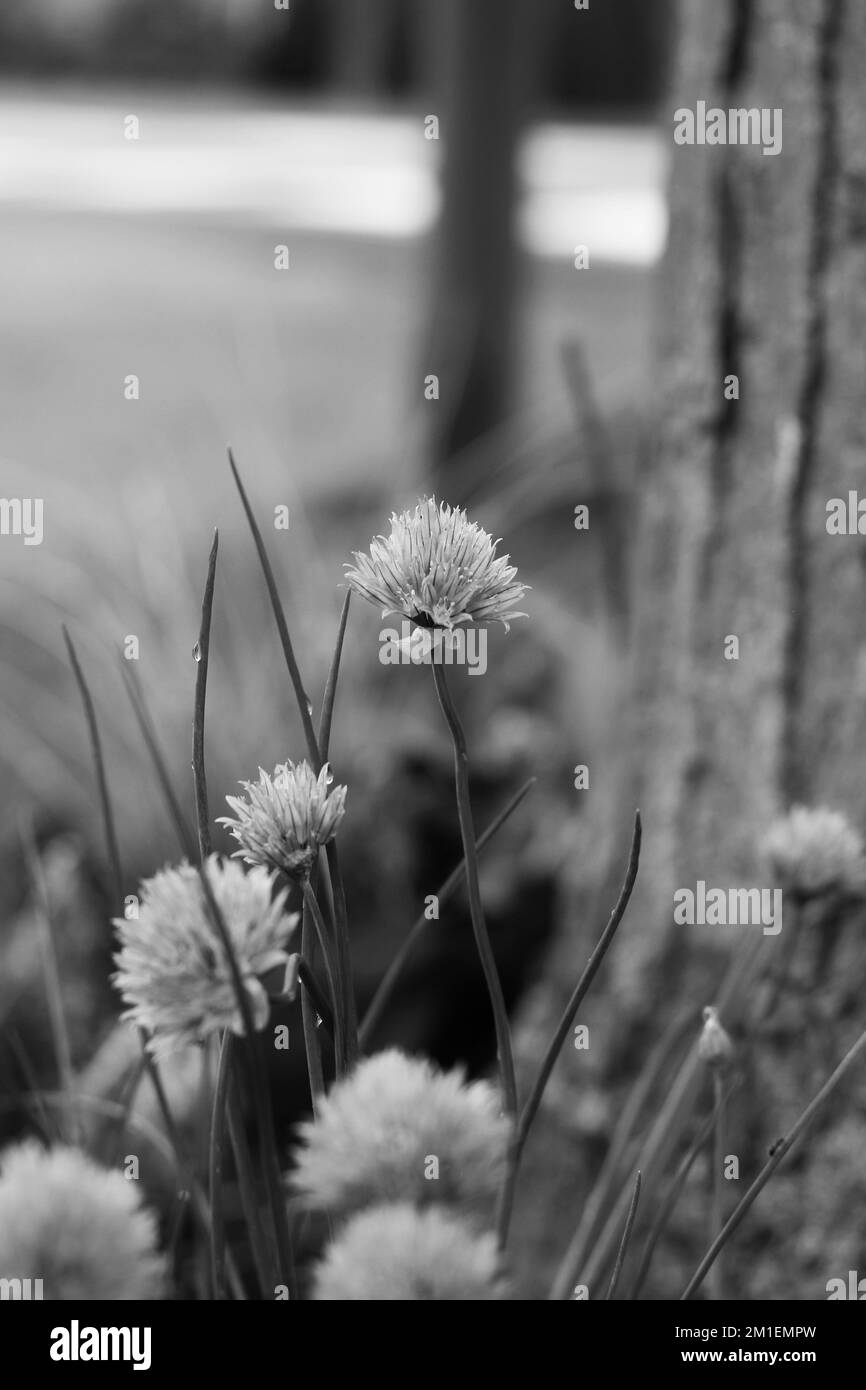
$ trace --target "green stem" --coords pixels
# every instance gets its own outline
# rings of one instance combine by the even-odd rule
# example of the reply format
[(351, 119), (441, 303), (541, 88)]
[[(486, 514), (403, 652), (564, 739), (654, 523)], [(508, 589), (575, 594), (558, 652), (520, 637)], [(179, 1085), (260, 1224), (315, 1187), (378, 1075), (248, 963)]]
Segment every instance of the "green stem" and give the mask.
[(641, 1172), (637, 1171), (632, 1196), (621, 1241), (606, 1296), (607, 1301), (613, 1300), (617, 1288), (636, 1215), (641, 1189)]
[(228, 1129), (234, 1154), (239, 1191), (261, 1298), (264, 1302), (274, 1298), (274, 1285), (279, 1281), (272, 1267), (269, 1248), (261, 1226), (255, 1173), (237, 1095), (237, 1079), (230, 1074), (227, 1081), (226, 1114)]
[(326, 860), (328, 877), (332, 887), (334, 910), (335, 936), (337, 956), (336, 963), (342, 998), (345, 1046), (345, 1059), (347, 1067), (353, 1065), (358, 1056), (358, 1027), (348, 930), (347, 910), (336, 842), (332, 840), (326, 847)]
[(498, 1214), (498, 1231), (500, 1248), (504, 1248), (507, 1240), (519, 1167), (525, 1145), (554, 1066), (580, 1006), (590, 987), (621, 922), (630, 899), (638, 871), (642, 833), (640, 811), (636, 810), (629, 858), (624, 881), (609, 920), (573, 992), (545, 1054), (534, 1085), (521, 1115), (509, 1153), (507, 1171)]
[[(314, 1118), (318, 1118), (318, 1109), (319, 1103), (325, 1092), (322, 1061), (315, 1015), (317, 1011), (302, 978), (301, 983), (301, 1002), (302, 1022), (311, 1096), (311, 1102)], [(302, 937), (302, 955), (306, 959), (310, 956), (311, 934), (311, 927), (309, 919), (309, 910), (305, 901), (303, 908)]]
[(213, 1097), (209, 1149), (209, 1192), (212, 1217), (211, 1224), (211, 1261), (213, 1296), (217, 1302), (225, 1298), (225, 1229), (222, 1193), (224, 1150), (226, 1121), (226, 1105), (232, 1058), (232, 1034), (226, 1030), (221, 1040), (215, 1088)]
[[(713, 1144), (713, 1169), (710, 1240), (714, 1240), (723, 1227), (723, 1186), (724, 1182), (725, 1120), (724, 1090), (721, 1076), (716, 1069), (713, 1074), (713, 1089), (715, 1118)], [(709, 1285), (710, 1297), (716, 1300), (724, 1299), (722, 1262), (721, 1255), (709, 1273)]]
[(810, 1128), (822, 1106), (866, 1047), (866, 1031), (863, 1031), (831, 1075), (782, 1140), (775, 1144), (770, 1158), (744, 1195), (703, 1258), (681, 1297), (681, 1301), (690, 1299), (700, 1286), (721, 1250), (738, 1227), (764, 1187), (798, 1139)]
[[(630, 1290), (629, 1299), (636, 1300), (648, 1273), (656, 1246), (676, 1205), (695, 1160), (709, 1138), (715, 1125), (716, 1113), (715, 1108), (701, 1126), (681, 1162), (669, 1186), (646, 1241), (636, 1275)], [(732, 1088), (729, 1087), (723, 1099), (730, 1095)]]
[(469, 791), (468, 754), (464, 731), (449, 691), (443, 667), (435, 662), (432, 667), (437, 696), (452, 738), (454, 753), (455, 781), (458, 816), (466, 866), (466, 874), (472, 926), (492, 1008), (505, 1110), (512, 1121), (517, 1117), (517, 1088), (509, 1023), (500, 981), (485, 920), (479, 886), (478, 862)]
[(340, 1006), (340, 996), (337, 989), (337, 971), (327, 930), (316, 896), (309, 881), (303, 883), (304, 902), (316, 931), (323, 959), (332, 1001), (334, 1024), (334, 1048), (338, 1076), (342, 1074), (345, 1068), (345, 1042), (343, 1022)]

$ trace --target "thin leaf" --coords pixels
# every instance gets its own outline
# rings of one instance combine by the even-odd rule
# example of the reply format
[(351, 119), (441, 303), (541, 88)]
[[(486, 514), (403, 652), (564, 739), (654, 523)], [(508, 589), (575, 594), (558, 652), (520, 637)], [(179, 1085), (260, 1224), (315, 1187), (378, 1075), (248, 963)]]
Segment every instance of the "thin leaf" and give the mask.
[(318, 742), (322, 763), (328, 760), (333, 712), (340, 667), (341, 657), (351, 598), (351, 590), (347, 589), (343, 603), (335, 648), (324, 692), (319, 727)]
[(637, 1171), (632, 1196), (622, 1238), (605, 1300), (612, 1300), (616, 1291), (637, 1212), (641, 1187), (641, 1172)]
[(73, 643), (66, 626), (62, 624), (62, 630), (73, 673), (79, 689), (87, 723), (103, 821), (108, 861), (113, 879), (116, 908), (119, 912), (123, 899), (123, 879), (118, 841), (93, 700)]
[(69, 1033), (64, 1009), (57, 956), (52, 924), (52, 910), (42, 864), (31, 825), (22, 823), (20, 830), (24, 857), (30, 879), (33, 898), (33, 909), (36, 919), (40, 954), (56, 1068), (61, 1091), (68, 1097), (68, 1105), (62, 1111), (67, 1142), (74, 1144), (78, 1139), (78, 1122), (73, 1098), (74, 1080)]
[(689, 1300), (698, 1289), (723, 1248), (738, 1227), (753, 1204), (793, 1146), (810, 1128), (822, 1107), (866, 1047), (866, 1030), (855, 1042), (813, 1099), (783, 1138), (774, 1145), (770, 1158), (744, 1195), (703, 1258), (681, 1296), (681, 1300)]
[(282, 603), (279, 596), (274, 575), (261, 534), (245, 490), (231, 449), (229, 447), (228, 456), (230, 466), (256, 547), (278, 631), (287, 667), (295, 694), (303, 725), (310, 761), (316, 772), (320, 771), (322, 763), (317, 739), (312, 720), (308, 698), (304, 689), (294, 652)]
[(200, 630), (195, 652), (197, 664), (193, 724), (192, 762), (200, 858), (203, 862), (211, 852), (210, 829), (204, 747), (205, 723), (205, 712), (211, 624), (219, 538), (219, 533), (215, 531), (209, 558), (207, 576), (202, 605)]
[(524, 1148), (553, 1069), (566, 1037), (570, 1032), (574, 1017), (589, 989), (624, 916), (638, 872), (642, 832), (640, 812), (636, 810), (629, 858), (623, 885), (607, 924), (568, 1002), (543, 1059), (532, 1090), (521, 1114), (509, 1155), (507, 1173), (499, 1208), (497, 1223), (500, 1244), (503, 1248), (507, 1240), (518, 1172)]

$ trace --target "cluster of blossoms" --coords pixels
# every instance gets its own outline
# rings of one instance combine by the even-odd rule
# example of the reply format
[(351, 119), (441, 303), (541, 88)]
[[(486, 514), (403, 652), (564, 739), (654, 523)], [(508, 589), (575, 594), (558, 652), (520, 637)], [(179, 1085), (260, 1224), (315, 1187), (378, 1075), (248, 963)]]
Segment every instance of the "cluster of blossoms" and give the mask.
[(404, 1202), (373, 1207), (355, 1217), (328, 1249), (317, 1270), (313, 1296), (317, 1301), (377, 1300), (400, 1301), (489, 1301), (503, 1297), (495, 1236), (477, 1234), (462, 1221), (435, 1206), (422, 1211)]
[(247, 798), (230, 796), (226, 799), (236, 816), (218, 818), (242, 847), (234, 854), (249, 864), (266, 866), (299, 881), (308, 877), (316, 861), (319, 849), (333, 839), (345, 812), (346, 787), (335, 786), (327, 763), (316, 776), (307, 761), (296, 764), (289, 762), (277, 766), (272, 776), (260, 768), (258, 782), (242, 782)]
[[(129, 1006), (124, 1015), (152, 1035), (150, 1048), (157, 1053), (202, 1040), (226, 1028), (240, 1035), (244, 1028), (229, 960), (209, 914), (198, 871), (186, 863), (160, 872), (141, 884), (141, 902), (138, 919), (114, 919), (120, 943), (113, 980)], [(212, 854), (203, 866), (229, 935), (255, 1028), (263, 1028), (269, 1015), (269, 1000), (261, 977), (288, 962), (286, 944), (299, 918), (284, 911), (287, 889), (274, 893), (273, 876), (261, 867), (246, 873), (239, 865)]]
[(127, 1181), (120, 1172), (102, 1169), (77, 1148), (59, 1147), (47, 1151), (31, 1140), (0, 1154), (0, 1270), (3, 1274), (31, 1272), (42, 1280), (42, 1298), (61, 1301), (92, 1300), (152, 1300), (160, 1297), (165, 1279), (164, 1261), (157, 1251), (157, 1222), (139, 1203), (136, 1183)]
[[(490, 1232), (494, 1200), (502, 1181), (510, 1128), (489, 1085), (467, 1085), (462, 1072), (443, 1073), (427, 1062), (390, 1051), (362, 1062), (321, 1101), (317, 1122), (303, 1125), (295, 1182), (304, 1202), (327, 1211), (341, 1226), (315, 1273), (314, 1296), (319, 1299), (497, 1299), (505, 1296), (496, 1242)], [(299, 918), (285, 909), (289, 890), (280, 877), (306, 885), (321, 849), (334, 839), (345, 813), (346, 787), (334, 785), (329, 768), (287, 761), (226, 799), (233, 815), (219, 818), (239, 846), (230, 860), (211, 854), (199, 870), (184, 861), (142, 882), (138, 915), (114, 920), (118, 935), (114, 982), (154, 1053), (201, 1043), (224, 1029), (242, 1035), (245, 1017), (260, 1031), (270, 1015), (266, 976), (289, 965), (287, 944)], [(60, 1147), (47, 1153), (31, 1143), (3, 1155), (0, 1174), (0, 1268), (43, 1270), (46, 1296), (53, 1298), (153, 1298), (162, 1291), (166, 1269), (156, 1249), (156, 1226), (121, 1175), (101, 1170), (76, 1149)], [(499, 621), (507, 628), (525, 591), (507, 557), (496, 556), (497, 543), (458, 509), (429, 499), (391, 519), (391, 535), (373, 539), (368, 556), (356, 553), (347, 575), (352, 588), (387, 612), (400, 612), (423, 628), (451, 631), (460, 624)]]
[(352, 589), (382, 610), (382, 616), (398, 612), (422, 626), (451, 629), (460, 623), (502, 622), (507, 631), (511, 619), (527, 616), (513, 607), (521, 601), (528, 587), (516, 580), (517, 569), (509, 563), (509, 556), (496, 556), (497, 544), (485, 530), (468, 520), (465, 511), (426, 497), (410, 510), (391, 515), (391, 535), (374, 537), (368, 554), (354, 552), (355, 565), (347, 567), (347, 578)]
[(799, 805), (793, 807), (787, 815), (772, 824), (763, 842), (763, 855), (780, 887), (803, 902), (832, 892), (844, 896), (862, 896), (866, 887), (866, 863), (862, 839), (842, 814), (826, 808), (810, 808)]
[(314, 1295), (318, 1299), (496, 1299), (504, 1296), (493, 1236), (485, 1232), (504, 1168), (510, 1126), (499, 1110), (495, 1091), (485, 1083), (465, 1084), (462, 1072), (442, 1073), (427, 1061), (389, 1050), (361, 1062), (351, 1076), (335, 1086), (322, 1104), (318, 1121), (302, 1124), (294, 1185), (306, 1203), (327, 1211), (334, 1219), (348, 1218), (317, 1270)]
[[(278, 870), (295, 880), (307, 878), (320, 848), (334, 836), (344, 814), (346, 787), (334, 787), (326, 764), (317, 777), (306, 762), (278, 766), (272, 777), (261, 770), (259, 783), (244, 783), (249, 799), (226, 798), (237, 816), (221, 818), (242, 846), (234, 855), (252, 866), (247, 872), (235, 862), (212, 855), (203, 868), (226, 926), (256, 1031), (265, 1026), (271, 1009), (262, 977), (288, 963), (287, 942), (299, 918), (284, 911), (289, 888), (275, 889)], [(243, 1021), (230, 963), (209, 913), (198, 871), (187, 863), (160, 872), (142, 884), (139, 917), (115, 920), (120, 943), (113, 980), (129, 1006), (125, 1015), (151, 1035), (150, 1047), (156, 1053), (201, 1040), (226, 1028), (242, 1034)]]

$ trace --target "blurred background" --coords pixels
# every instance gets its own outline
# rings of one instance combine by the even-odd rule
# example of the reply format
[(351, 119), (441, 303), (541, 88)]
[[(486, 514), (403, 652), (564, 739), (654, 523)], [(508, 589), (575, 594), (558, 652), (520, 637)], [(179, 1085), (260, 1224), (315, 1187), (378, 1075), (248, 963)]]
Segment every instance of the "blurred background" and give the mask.
[[(111, 899), (86, 727), (60, 635), (68, 624), (94, 695), (120, 834), (126, 890), (178, 854), (120, 679), (124, 648), (138, 638), (136, 670), (184, 805), (191, 811), (190, 738), (196, 636), (211, 533), (221, 531), (208, 696), (207, 756), (212, 815), (239, 780), (303, 752), (300, 728), (253, 547), (225, 459), (232, 445), (276, 571), (309, 695), (318, 709), (343, 599), (342, 564), (424, 491), (461, 506), (497, 537), (529, 585), (530, 621), (490, 636), (486, 678), (455, 672), (457, 695), (470, 727), (477, 826), (484, 827), (527, 775), (539, 782), (484, 859), (482, 884), (507, 997), (515, 1016), (535, 985), (544, 1022), (594, 939), (628, 840), (627, 716), (641, 484), (667, 524), (673, 495), (647, 492), (670, 307), (702, 324), (695, 300), (660, 273), (668, 234), (669, 96), (679, 8), (662, 0), (622, 0), (581, 10), (564, 0), (294, 0), (282, 10), (269, 0), (6, 0), (0, 11), (0, 449), (3, 496), (44, 499), (43, 544), (5, 536), (0, 547), (0, 774), (4, 783), (0, 885), (0, 1133), (23, 1127), (23, 1090), (51, 1082), (52, 1062), (32, 881), (22, 849), (32, 829), (41, 856), (76, 1070), (92, 1093), (115, 1095), (131, 1062), (109, 984)], [(332, 744), (334, 770), (350, 787), (343, 843), (361, 1004), (368, 1000), (414, 917), (460, 857), (448, 746), (428, 680), (378, 663), (379, 616), (356, 601), (349, 619)], [(689, 1037), (715, 987), (714, 956), (677, 1013), (667, 996), (621, 992), (634, 1016), (576, 1094), (566, 1086), (568, 1159), (540, 1232), (525, 1234), (529, 1284), (547, 1268), (604, 1158), (623, 1088), (640, 1070), (656, 1025)], [(492, 1063), (492, 1033), (464, 906), (459, 901), (415, 955), (376, 1037), (482, 1072)], [(699, 1193), (686, 1209), (649, 1296), (673, 1296), (702, 1248)], [(749, 1248), (755, 1297), (824, 1296), (793, 1259), (785, 1275)], [(285, 1132), (306, 1104), (300, 1048), (275, 1083)], [(703, 2), (685, 51), (714, 53), (717, 21)], [(706, 79), (738, 83), (743, 6), (732, 6), (731, 60)], [(860, 1127), (831, 1134), (829, 1160), (848, 1174)], [(180, 1063), (168, 1077), (182, 1105), (191, 1070)], [(794, 1188), (776, 1212), (780, 1231), (800, 1200)], [(591, 526), (575, 540), (574, 507), (590, 506)], [(576, 764), (592, 768), (590, 790), (574, 794)], [(698, 220), (712, 199), (703, 187), (691, 202)], [(674, 373), (665, 400), (685, 401)], [(289, 508), (288, 530), (272, 525), (279, 507)]]
[[(665, 238), (665, 153), (652, 121), (662, 85), (668, 34), (665, 5), (637, 3), (580, 14), (560, 4), (294, 0), (287, 11), (260, 0), (81, 0), (5, 5), (0, 16), (0, 294), (3, 312), (2, 459), (5, 495), (44, 498), (44, 543), (4, 545), (0, 554), (3, 762), (7, 853), (16, 863), (21, 819), (34, 814), (39, 837), (74, 831), (86, 856), (99, 852), (99, 824), (84, 726), (59, 630), (68, 623), (95, 693), (130, 882), (174, 850), (123, 693), (118, 667), (127, 636), (138, 637), (140, 677), (184, 795), (198, 610), (212, 528), (222, 533), (208, 718), (212, 796), (299, 750), (297, 721), (253, 550), (225, 461), (231, 443), (269, 539), (312, 699), (319, 699), (342, 601), (342, 562), (424, 490), (466, 507), (505, 544), (533, 591), (533, 624), (517, 645), (491, 632), (491, 680), (461, 684), (482, 736), (477, 774), (491, 815), (525, 764), (549, 780), (532, 818), (573, 816), (571, 761), (588, 762), (610, 733), (608, 702), (617, 689), (627, 552), (590, 532), (577, 560), (571, 519), (576, 501), (597, 504), (621, 529), (649, 391), (652, 278)], [(454, 862), (447, 751), (425, 684), (393, 681), (379, 663), (376, 617), (357, 610), (349, 626), (334, 761), (371, 795), (419, 818), (413, 843), (394, 856), (420, 884)], [(561, 855), (568, 836), (538, 834), (540, 860)], [(378, 932), (370, 976), (392, 950), (386, 923)], [(578, 751), (563, 761), (556, 748), (564, 726)], [(290, 508), (288, 532), (269, 525), (279, 505)], [(7, 913), (26, 888), (11, 874)], [(290, 269), (274, 269), (277, 246), (288, 247)]]

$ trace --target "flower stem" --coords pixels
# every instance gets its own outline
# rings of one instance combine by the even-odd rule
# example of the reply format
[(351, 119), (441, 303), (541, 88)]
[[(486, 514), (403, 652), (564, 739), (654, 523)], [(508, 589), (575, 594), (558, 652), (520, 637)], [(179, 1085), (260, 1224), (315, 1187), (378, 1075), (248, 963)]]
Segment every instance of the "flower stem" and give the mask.
[[(629, 1300), (636, 1300), (648, 1273), (656, 1246), (676, 1205), (695, 1160), (709, 1138), (715, 1126), (717, 1108), (713, 1109), (697, 1132), (670, 1183), (664, 1198), (656, 1214), (644, 1247), (636, 1274), (629, 1293)], [(721, 1098), (720, 1103), (724, 1102), (731, 1093), (733, 1087), (728, 1087)]]
[[(314, 1118), (318, 1118), (318, 1104), (325, 1091), (321, 1054), (315, 1018), (316, 1010), (308, 990), (301, 979), (301, 1006), (303, 1031), (310, 1087), (312, 1109)], [(302, 937), (301, 951), (305, 959), (310, 958), (311, 928), (309, 918), (309, 910), (305, 901), (303, 908)]]
[(564, 1011), (546, 1052), (531, 1092), (522, 1112), (508, 1155), (506, 1179), (501, 1198), (497, 1222), (500, 1248), (504, 1248), (507, 1240), (518, 1172), (524, 1148), (554, 1066), (580, 1006), (590, 987), (622, 920), (630, 899), (639, 868), (642, 831), (640, 812), (636, 810), (628, 864), (619, 896), (604, 930), (595, 947)]
[(226, 1124), (226, 1106), (232, 1054), (232, 1035), (227, 1030), (222, 1036), (212, 1107), (209, 1147), (209, 1191), (211, 1211), (211, 1262), (213, 1297), (216, 1302), (225, 1298), (225, 1227), (222, 1186), (224, 1147)]
[(210, 827), (205, 764), (205, 713), (211, 626), (219, 537), (215, 530), (209, 558), (206, 582), (202, 605), (200, 632), (195, 651), (197, 664), (194, 705), (192, 744), (192, 764), (200, 858), (203, 863), (211, 853)]
[(492, 1008), (505, 1110), (512, 1121), (517, 1117), (517, 1088), (509, 1023), (504, 998), (484, 916), (479, 884), (477, 851), (472, 818), (468, 773), (468, 755), (464, 731), (448, 688), (443, 667), (435, 662), (432, 667), (437, 696), (452, 738), (454, 753), (455, 781), (458, 816), (466, 866), (466, 875), (472, 926)]
[(636, 1174), (631, 1200), (621, 1241), (618, 1251), (614, 1268), (605, 1299), (609, 1301), (614, 1298), (632, 1231), (639, 1201), (641, 1186), (641, 1173), (639, 1169)]
[(254, 1169), (237, 1096), (237, 1083), (233, 1066), (227, 1080), (226, 1105), (227, 1123), (235, 1159), (239, 1190), (261, 1297), (263, 1301), (273, 1297), (274, 1273), (272, 1269), (268, 1246), (261, 1225)]
[[(723, 1227), (723, 1185), (724, 1181), (725, 1119), (724, 1089), (721, 1074), (716, 1070), (713, 1075), (713, 1089), (715, 1118), (713, 1144), (713, 1170), (710, 1241), (714, 1240)], [(720, 1256), (710, 1271), (708, 1280), (710, 1295), (713, 1299), (720, 1300), (724, 1298), (722, 1260)]]
[(345, 1067), (345, 1044), (342, 1011), (340, 1005), (340, 997), (337, 987), (337, 974), (327, 929), (314, 891), (308, 880), (303, 883), (304, 905), (308, 910), (316, 931), (322, 954), (332, 1002), (334, 1023), (334, 1045), (337, 1073), (341, 1075)]
[(740, 1201), (705, 1255), (681, 1296), (681, 1300), (690, 1299), (700, 1286), (727, 1241), (741, 1223), (751, 1206), (797, 1140), (810, 1128), (822, 1106), (866, 1047), (866, 1030), (860, 1035), (825, 1083), (788, 1132), (773, 1148), (771, 1156)]

